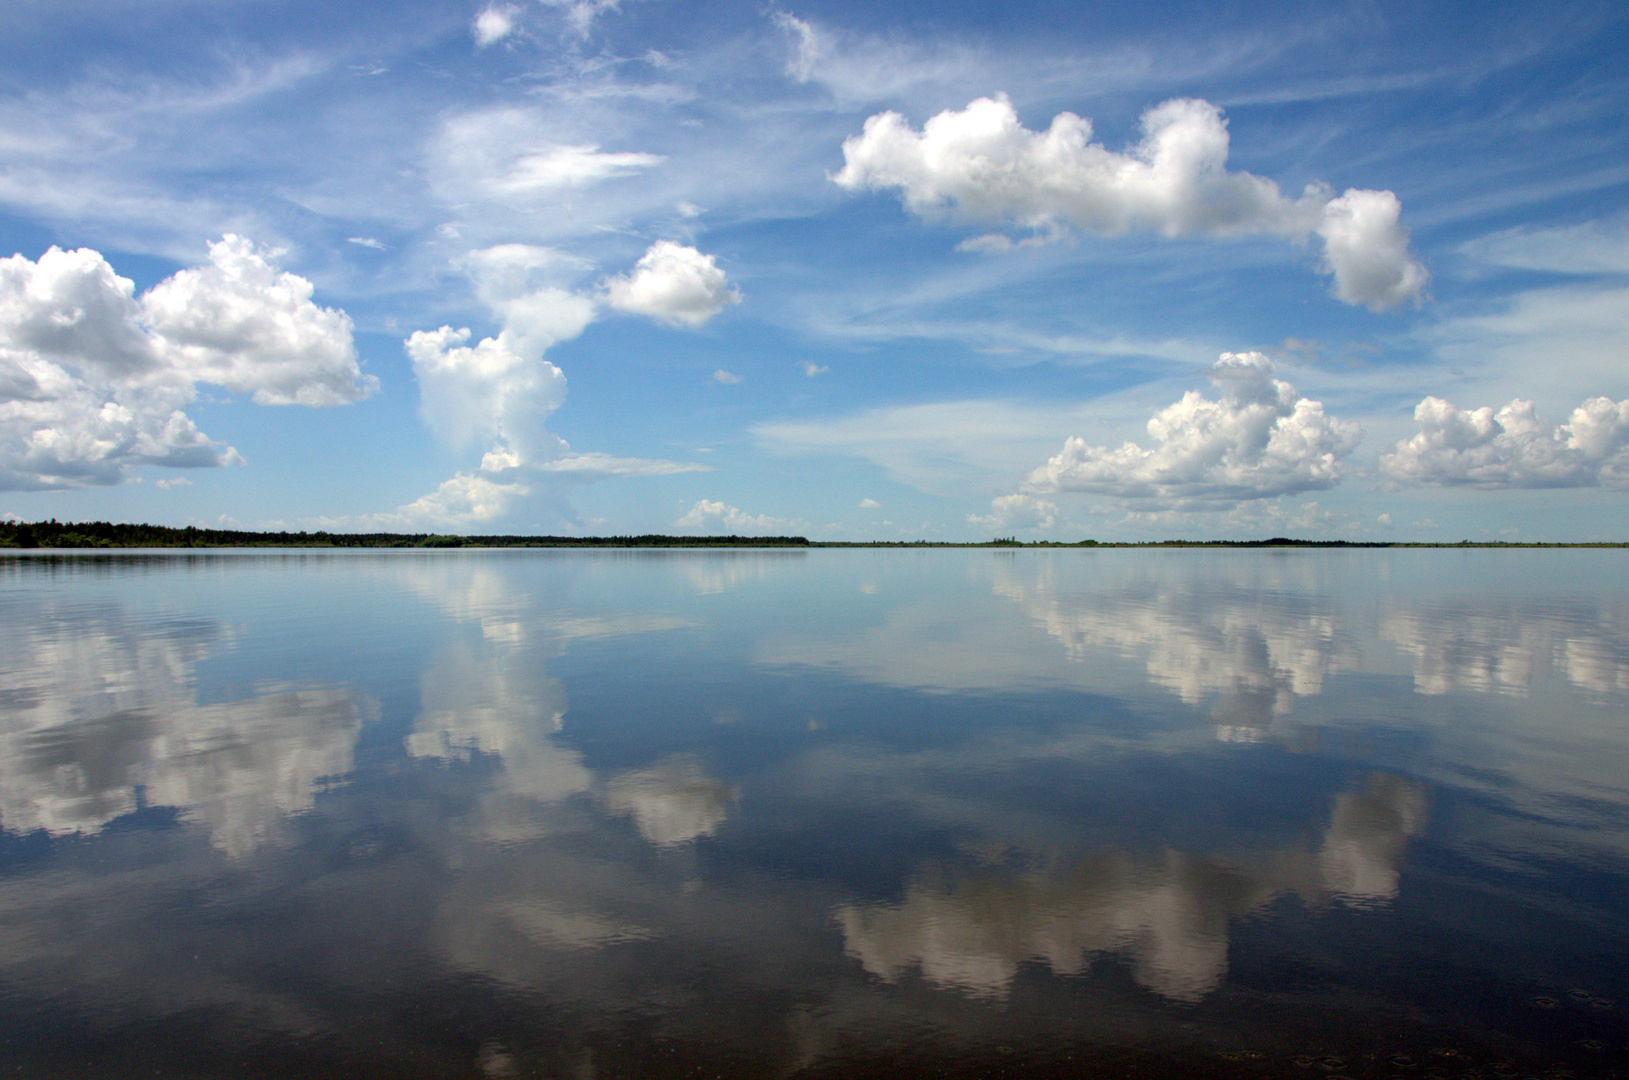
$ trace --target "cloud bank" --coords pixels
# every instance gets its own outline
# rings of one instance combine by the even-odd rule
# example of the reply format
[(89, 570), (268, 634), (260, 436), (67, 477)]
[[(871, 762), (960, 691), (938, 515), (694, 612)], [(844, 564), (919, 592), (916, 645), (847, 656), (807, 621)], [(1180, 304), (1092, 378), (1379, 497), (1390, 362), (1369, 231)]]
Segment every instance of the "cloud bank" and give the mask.
[(119, 483), (141, 466), (206, 467), (242, 463), (236, 450), (210, 441), (184, 412), (202, 383), (249, 395), (259, 404), (324, 406), (356, 401), (376, 391), (379, 382), (359, 370), (351, 320), (342, 311), (316, 306), (310, 281), (277, 268), (275, 254), (229, 233), (209, 248), (210, 264), (179, 271), (137, 298), (132, 280), (119, 276), (101, 254), (91, 249), (48, 250), (36, 263), (19, 254), (0, 261), (0, 489), (46, 490)]
[(1326, 415), (1321, 403), (1303, 397), (1288, 383), (1274, 377), (1272, 362), (1260, 352), (1224, 353), (1209, 374), (1224, 393), (1218, 401), (1192, 390), (1148, 420), (1147, 429), (1156, 444), (1148, 449), (1129, 442), (1117, 448), (1089, 445), (1082, 437), (1069, 437), (1060, 453), (1032, 472), (1022, 486), (1021, 494), (1042, 495), (1076, 491), (1110, 496), (1142, 508), (1222, 508), (1243, 502), (1333, 487), (1342, 476), (1343, 462), (1362, 438), (1358, 425)]
[(1485, 488), (1603, 487), (1629, 490), (1629, 399), (1616, 403), (1605, 397), (1593, 397), (1574, 409), (1567, 423), (1553, 425), (1539, 417), (1532, 402), (1516, 398), (1496, 412), (1490, 407), (1462, 411), (1444, 399), (1427, 396), (1414, 410), (1419, 432), (1380, 458), (1382, 473), (1403, 483)]
[[(1298, 241), (1317, 234), (1323, 241), (1323, 270), (1332, 276), (1335, 297), (1379, 311), (1420, 300), (1430, 274), (1409, 256), (1407, 231), (1400, 225), (1400, 203), (1391, 191), (1351, 189), (1336, 197), (1324, 184), (1309, 185), (1297, 200), (1282, 195), (1275, 181), (1227, 169), (1229, 135), (1220, 108), (1199, 99), (1175, 99), (1154, 107), (1142, 115), (1143, 140), (1123, 154), (1091, 142), (1091, 121), (1068, 112), (1058, 114), (1044, 133), (1023, 128), (1010, 101), (1001, 97), (976, 99), (963, 110), (938, 113), (918, 132), (897, 112), (878, 113), (865, 122), (863, 134), (843, 142), (845, 165), (832, 179), (847, 189), (899, 190), (908, 209), (927, 218), (953, 208), (963, 220), (1009, 222), (1045, 235), (1066, 226), (1105, 236), (1150, 229), (1165, 236), (1270, 234)], [(972, 247), (1005, 247), (1000, 238), (981, 238)]]

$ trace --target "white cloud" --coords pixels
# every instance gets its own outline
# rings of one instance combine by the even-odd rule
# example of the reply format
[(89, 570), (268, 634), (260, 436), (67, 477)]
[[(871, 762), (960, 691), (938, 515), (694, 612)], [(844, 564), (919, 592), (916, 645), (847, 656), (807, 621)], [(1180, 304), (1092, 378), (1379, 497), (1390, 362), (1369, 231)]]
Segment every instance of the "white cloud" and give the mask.
[(742, 377), (723, 368), (715, 370), (711, 377), (716, 382), (727, 385), (737, 384), (742, 381)]
[(857, 504), (859, 509), (881, 509), (881, 504), (872, 498), (866, 497)]
[(1078, 436), (1067, 440), (1062, 451), (1029, 475), (1022, 488), (1025, 493), (1092, 492), (1147, 506), (1220, 506), (1335, 486), (1342, 474), (1341, 460), (1352, 452), (1362, 435), (1357, 425), (1325, 415), (1321, 403), (1300, 396), (1290, 384), (1275, 378), (1271, 361), (1258, 351), (1242, 354), (1224, 353), (1209, 374), (1225, 390), (1221, 400), (1211, 400), (1194, 390), (1155, 415), (1146, 426), (1156, 445), (1148, 450), (1128, 441), (1118, 448), (1094, 447)]
[(537, 465), (539, 471), (574, 476), (585, 480), (606, 477), (655, 476), (691, 472), (712, 471), (712, 467), (704, 464), (653, 459), (618, 457), (596, 452), (571, 454)]
[(495, 203), (507, 208), (584, 189), (612, 179), (636, 175), (664, 160), (661, 156), (642, 152), (602, 151), (597, 144), (563, 140), (536, 110), (505, 106), (468, 112), (445, 120), (432, 148), (436, 182), (455, 205), (472, 198)]
[(813, 378), (819, 375), (829, 372), (829, 367), (824, 365), (819, 365), (811, 361), (800, 361), (799, 366), (804, 373), (806, 377)]
[(1041, 528), (1050, 529), (1056, 525), (1058, 508), (1053, 502), (1020, 493), (995, 498), (992, 502), (992, 513), (986, 516), (968, 515), (967, 520), (970, 525), (993, 530)]
[(646, 315), (672, 326), (700, 327), (726, 306), (741, 302), (740, 292), (729, 284), (726, 273), (716, 265), (715, 256), (703, 254), (694, 248), (663, 240), (653, 244), (639, 261), (632, 274), (613, 277), (606, 282), (605, 300), (610, 306), (621, 311)]
[(507, 5), (495, 5), (483, 9), (476, 17), (472, 25), (472, 34), (478, 48), (485, 48), (502, 40), (513, 31), (516, 9)]
[(357, 400), (375, 391), (378, 380), (359, 372), (349, 317), (313, 303), (311, 282), (276, 268), (270, 254), (231, 234), (210, 246), (211, 265), (179, 271), (138, 298), (131, 280), (120, 277), (97, 251), (50, 249), (36, 262), (19, 255), (0, 261), (0, 488), (47, 489), (118, 483), (139, 466), (200, 467), (242, 463), (237, 451), (211, 442), (182, 410), (196, 395), (197, 382), (251, 394), (261, 404), (329, 405)]
[[(1317, 233), (1325, 242), (1324, 269), (1334, 276), (1336, 297), (1377, 310), (1420, 299), (1429, 274), (1408, 255), (1408, 235), (1398, 222), (1400, 206), (1391, 192), (1350, 189), (1337, 198), (1323, 185), (1309, 185), (1298, 199), (1287, 199), (1272, 180), (1226, 170), (1230, 138), (1219, 108), (1195, 98), (1166, 101), (1143, 114), (1144, 139), (1124, 154), (1091, 142), (1091, 122), (1071, 113), (1058, 113), (1045, 133), (1024, 129), (1008, 99), (978, 98), (961, 111), (942, 111), (917, 132), (898, 112), (879, 113), (866, 120), (863, 134), (844, 141), (845, 166), (832, 178), (845, 189), (899, 189), (907, 207), (922, 216), (937, 216), (952, 207), (964, 220), (1010, 222), (1040, 234), (1067, 225), (1091, 233), (1114, 235), (1149, 229), (1167, 236), (1190, 234), (1222, 236), (1265, 233), (1298, 240)], [(991, 250), (998, 242), (983, 236), (970, 243)]]
[(1517, 228), (1479, 238), (1464, 245), (1460, 250), (1475, 261), (1500, 267), (1574, 274), (1629, 274), (1629, 215), (1609, 219), (1589, 221), (1574, 225), (1548, 228)]
[(343, 312), (312, 303), (313, 285), (305, 279), (280, 269), (269, 260), (276, 254), (258, 249), (247, 239), (230, 234), (209, 246), (211, 265), (181, 271), (157, 285), (141, 299), (145, 320), (175, 358), (171, 362), (193, 379), (252, 394), (260, 404), (334, 405), (366, 397), (377, 389), (377, 379), (359, 373), (350, 320)]
[(1323, 208), (1322, 218), (1315, 230), (1324, 240), (1323, 269), (1334, 277), (1334, 294), (1345, 303), (1365, 306), (1377, 312), (1408, 303), (1419, 304), (1430, 277), (1425, 267), (1408, 256), (1409, 233), (1400, 225), (1401, 203), (1391, 191), (1348, 189), (1342, 196), (1330, 200)]
[(157, 480), (155, 486), (162, 490), (169, 490), (180, 487), (189, 486), (193, 482), (183, 476)]
[(544, 420), (565, 400), (566, 380), (558, 367), (536, 355), (524, 356), (506, 340), (506, 332), (467, 346), (471, 331), (444, 326), (435, 331), (417, 331), (408, 338), (405, 346), (421, 388), (421, 412), (435, 434), (457, 448), (476, 442), (494, 442), (516, 456), (513, 464), (544, 460), (564, 452), (564, 442), (544, 429)]
[(543, 147), (515, 158), (508, 172), (493, 181), (493, 188), (501, 193), (521, 195), (543, 190), (588, 186), (610, 178), (630, 175), (661, 162), (662, 158), (652, 154), (633, 152), (607, 153), (592, 145), (561, 145)]
[(389, 513), (371, 515), (357, 520), (357, 524), (366, 528), (412, 530), (466, 527), (491, 522), (507, 513), (515, 501), (529, 494), (528, 487), (519, 483), (500, 483), (481, 476), (461, 473), (439, 485), (437, 490)]
[(346, 242), (374, 250), (382, 251), (387, 250), (387, 245), (375, 238), (358, 236), (358, 237), (348, 237)]
[(1515, 399), (1496, 412), (1490, 407), (1462, 411), (1443, 399), (1428, 396), (1417, 406), (1414, 415), (1421, 431), (1380, 457), (1382, 473), (1399, 482), (1492, 488), (1588, 487), (1629, 488), (1629, 399), (1615, 403), (1605, 397), (1590, 398), (1572, 412), (1568, 422), (1554, 426), (1537, 415), (1532, 401)]
[[(547, 418), (564, 403), (568, 383), (561, 369), (543, 357), (548, 348), (581, 335), (598, 314), (595, 298), (571, 287), (592, 264), (547, 247), (513, 243), (472, 251), (458, 262), (475, 284), (477, 295), (503, 322), (502, 330), (471, 345), (471, 330), (445, 326), (433, 331), (416, 331), (403, 342), (420, 385), (421, 414), (437, 437), (457, 448), (484, 446), (479, 475), (459, 474), (428, 495), (389, 514), (369, 516), (374, 524), (449, 526), (487, 522), (509, 513), (518, 501), (538, 493), (526, 478), (584, 482), (611, 477), (656, 476), (710, 469), (694, 463), (572, 452), (564, 440), (546, 429)], [(692, 249), (681, 249), (708, 261)]]
[(727, 531), (732, 534), (788, 534), (807, 527), (806, 523), (797, 520), (776, 518), (765, 515), (752, 515), (722, 501), (697, 500), (689, 511), (672, 524), (676, 529), (709, 532)]

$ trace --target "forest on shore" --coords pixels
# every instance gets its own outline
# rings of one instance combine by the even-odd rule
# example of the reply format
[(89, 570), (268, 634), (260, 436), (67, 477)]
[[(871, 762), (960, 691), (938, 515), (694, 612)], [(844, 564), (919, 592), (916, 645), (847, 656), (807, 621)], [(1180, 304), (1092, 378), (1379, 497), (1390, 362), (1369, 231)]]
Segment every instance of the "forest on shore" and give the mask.
[(1530, 543), (1461, 541), (1450, 543), (1326, 540), (1306, 540), (1278, 537), (1259, 540), (1168, 540), (1137, 542), (1115, 542), (1090, 539), (1022, 541), (1010, 536), (979, 542), (915, 541), (812, 541), (802, 536), (701, 536), (650, 534), (617, 536), (471, 535), (419, 533), (271, 532), (104, 522), (59, 522), (54, 519), (40, 522), (0, 521), (0, 549), (221, 548), (853, 548), (1096, 548), (1154, 547), (1293, 548), (1616, 548), (1629, 547), (1626, 542)]

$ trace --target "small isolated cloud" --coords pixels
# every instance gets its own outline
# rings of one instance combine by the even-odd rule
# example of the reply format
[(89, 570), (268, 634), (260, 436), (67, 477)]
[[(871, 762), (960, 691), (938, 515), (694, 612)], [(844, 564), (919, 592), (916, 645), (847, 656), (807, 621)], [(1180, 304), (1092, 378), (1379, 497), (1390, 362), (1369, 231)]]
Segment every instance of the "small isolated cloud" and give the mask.
[(556, 129), (545, 123), (534, 110), (495, 106), (447, 118), (431, 147), (434, 183), (456, 204), (473, 198), (504, 206), (548, 200), (616, 178), (635, 175), (665, 160), (660, 155), (631, 151), (604, 151), (596, 144), (569, 144), (558, 142)]
[(1444, 399), (1429, 396), (1416, 407), (1414, 416), (1421, 430), (1380, 457), (1380, 469), (1386, 476), (1401, 483), (1488, 488), (1603, 487), (1629, 490), (1629, 399), (1616, 403), (1605, 397), (1591, 398), (1574, 410), (1566, 423), (1554, 425), (1538, 416), (1531, 401), (1516, 399), (1496, 412), (1490, 407), (1462, 411)]
[(829, 367), (824, 365), (819, 365), (811, 361), (800, 361), (798, 365), (806, 377), (813, 378), (819, 375), (829, 372)]
[(605, 283), (605, 300), (608, 305), (619, 311), (646, 315), (671, 326), (700, 327), (725, 307), (741, 301), (740, 292), (730, 284), (724, 271), (716, 265), (716, 256), (703, 254), (694, 248), (663, 240), (653, 244), (639, 261), (632, 274), (613, 277)]
[(209, 247), (210, 264), (179, 271), (141, 296), (95, 251), (50, 249), (36, 262), (19, 255), (0, 261), (0, 489), (45, 490), (120, 483), (138, 466), (203, 467), (243, 463), (236, 450), (211, 442), (184, 412), (202, 382), (249, 395), (259, 404), (323, 406), (355, 401), (375, 392), (379, 383), (359, 370), (351, 320), (342, 312), (313, 304), (311, 282), (277, 268), (272, 253), (230, 233)]
[(485, 8), (476, 16), (471, 29), (477, 48), (485, 48), (498, 42), (509, 36), (514, 29), (514, 18), (517, 13), (516, 8), (506, 5), (496, 5)]
[(721, 368), (714, 371), (711, 377), (715, 382), (726, 385), (739, 384), (742, 380), (741, 376)]
[(995, 498), (992, 502), (992, 514), (983, 516), (969, 514), (966, 519), (970, 525), (993, 530), (1020, 529), (1050, 529), (1056, 525), (1058, 509), (1053, 502), (1022, 493)]
[[(1338, 196), (1321, 184), (1309, 185), (1298, 199), (1287, 198), (1272, 180), (1226, 169), (1230, 138), (1220, 108), (1199, 99), (1176, 99), (1151, 108), (1143, 115), (1143, 140), (1122, 154), (1093, 142), (1091, 121), (1067, 112), (1058, 114), (1044, 133), (1023, 128), (1011, 103), (1004, 97), (976, 99), (962, 111), (946, 111), (928, 120), (919, 133), (898, 113), (884, 111), (867, 119), (862, 134), (844, 141), (845, 165), (832, 179), (847, 189), (899, 190), (908, 209), (927, 218), (951, 212), (968, 221), (1010, 223), (1033, 231), (1036, 240), (1067, 227), (1105, 236), (1148, 229), (1166, 236), (1271, 234), (1295, 241), (1317, 234), (1324, 242), (1322, 268), (1334, 278), (1334, 295), (1344, 302), (1380, 310), (1420, 301), (1430, 275), (1410, 254), (1396, 196), (1388, 191), (1350, 189)], [(1016, 242), (983, 235), (965, 243), (968, 250), (1006, 250)]]
[(169, 490), (180, 487), (192, 485), (192, 481), (184, 477), (174, 477), (157, 480), (154, 485), (161, 490)]
[(347, 238), (347, 242), (356, 245), (379, 251), (387, 250), (387, 246), (376, 238), (359, 236)]
[(784, 519), (761, 515), (752, 515), (722, 502), (702, 499), (696, 502), (689, 511), (672, 524), (677, 530), (707, 533), (754, 534), (788, 534), (807, 527), (805, 522), (793, 519)]
[(1378, 524), (1384, 528), (1389, 529), (1393, 527), (1394, 523), (1392, 515), (1389, 512), (1380, 514), (1376, 519)]
[(1148, 449), (1129, 442), (1117, 448), (1092, 446), (1080, 437), (1069, 437), (1062, 451), (1029, 475), (1020, 492), (1044, 495), (1065, 492), (1086, 492), (1107, 495), (1144, 508), (1217, 508), (1249, 501), (1332, 487), (1342, 478), (1342, 460), (1352, 452), (1362, 435), (1357, 425), (1325, 415), (1321, 403), (1300, 396), (1292, 385), (1275, 378), (1271, 361), (1260, 352), (1224, 353), (1210, 371), (1211, 380), (1224, 391), (1219, 401), (1193, 391), (1156, 414), (1146, 425), (1155, 445)]
[(712, 467), (699, 463), (611, 456), (602, 453), (591, 452), (578, 454), (570, 454), (538, 465), (538, 471), (565, 475), (587, 480), (608, 477), (652, 476), (692, 472), (712, 471)]
[(866, 497), (861, 500), (858, 504), (858, 508), (872, 510), (881, 508), (881, 504), (872, 498)]

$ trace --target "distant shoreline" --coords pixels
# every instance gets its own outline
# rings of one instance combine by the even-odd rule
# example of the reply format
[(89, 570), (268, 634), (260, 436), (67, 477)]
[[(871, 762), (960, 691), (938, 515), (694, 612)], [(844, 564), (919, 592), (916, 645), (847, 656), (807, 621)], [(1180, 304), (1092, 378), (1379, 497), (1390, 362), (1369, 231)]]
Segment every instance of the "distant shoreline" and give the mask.
[(1494, 541), (1421, 542), (1308, 540), (1280, 537), (1257, 540), (1061, 541), (1018, 541), (1014, 536), (979, 542), (915, 541), (812, 541), (802, 536), (678, 536), (655, 534), (601, 537), (403, 533), (273, 532), (187, 528), (103, 522), (0, 522), (0, 549), (95, 550), (141, 548), (429, 549), (568, 548), (609, 549), (702, 548), (857, 548), (868, 549), (917, 548), (1093, 549), (1146, 548), (1348, 548), (1360, 549), (1447, 548), (1627, 548), (1629, 542), (1516, 542)]

